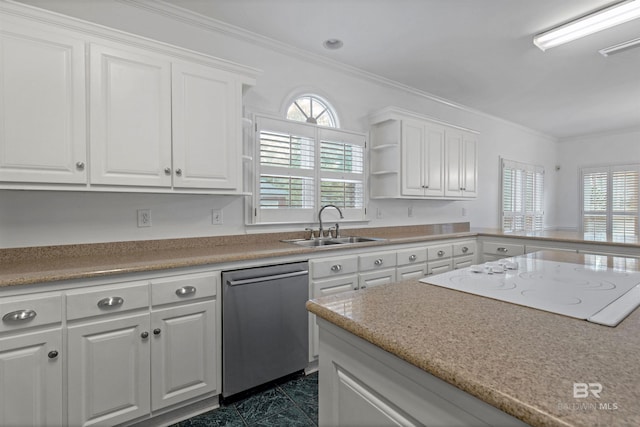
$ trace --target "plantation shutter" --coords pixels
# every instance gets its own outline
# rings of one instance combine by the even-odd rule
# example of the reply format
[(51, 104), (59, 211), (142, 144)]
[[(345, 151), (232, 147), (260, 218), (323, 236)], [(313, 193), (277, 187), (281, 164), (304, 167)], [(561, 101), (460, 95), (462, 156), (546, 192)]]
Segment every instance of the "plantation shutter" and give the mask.
[(258, 149), (258, 169), (257, 198), (255, 202), (257, 222), (281, 222), (286, 218), (291, 221), (308, 221), (312, 219), (315, 206), (315, 129), (297, 123), (265, 118), (261, 118), (257, 121)]
[(612, 219), (611, 232), (614, 237), (638, 236), (638, 223), (639, 205), (638, 201), (639, 191), (639, 171), (638, 167), (632, 168), (623, 167), (619, 168), (613, 168), (612, 173)]
[(362, 219), (364, 215), (364, 202), (365, 198), (364, 181), (364, 159), (365, 141), (364, 136), (357, 134), (320, 128), (319, 133), (320, 149), (320, 205), (333, 204), (341, 209), (346, 219)]
[(582, 169), (582, 230), (585, 236), (591, 239), (604, 240), (609, 236), (615, 241), (637, 240), (639, 233), (639, 185), (640, 165), (617, 165)]
[(310, 124), (259, 116), (256, 119), (256, 141), (253, 201), (253, 223), (315, 223), (321, 206), (332, 204), (340, 208), (344, 216), (344, 220), (356, 220), (360, 221), (365, 219), (365, 138), (362, 134), (336, 129), (325, 128)]
[(501, 185), (502, 191), (502, 227), (504, 231), (537, 231), (544, 229), (544, 212), (543, 208), (544, 192), (544, 167), (502, 159), (501, 163), (502, 173)]

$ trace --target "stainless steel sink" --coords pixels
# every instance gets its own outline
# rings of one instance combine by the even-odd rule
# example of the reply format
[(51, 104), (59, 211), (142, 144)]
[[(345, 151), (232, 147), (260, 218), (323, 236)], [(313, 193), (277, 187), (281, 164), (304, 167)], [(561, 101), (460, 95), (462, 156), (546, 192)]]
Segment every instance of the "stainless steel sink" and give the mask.
[(309, 247), (316, 247), (334, 245), (344, 245), (362, 243), (366, 242), (381, 241), (386, 239), (355, 236), (347, 236), (349, 237), (327, 238), (320, 238), (307, 240), (301, 239), (283, 240), (283, 242), (295, 244), (300, 246)]

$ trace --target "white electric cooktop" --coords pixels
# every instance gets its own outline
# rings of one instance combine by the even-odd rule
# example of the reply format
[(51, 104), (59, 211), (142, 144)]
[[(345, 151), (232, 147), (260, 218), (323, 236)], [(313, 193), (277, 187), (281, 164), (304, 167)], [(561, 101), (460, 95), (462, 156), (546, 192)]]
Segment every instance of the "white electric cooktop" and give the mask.
[(423, 278), (421, 282), (547, 311), (593, 322), (608, 326), (615, 326), (640, 305), (640, 272), (623, 272), (604, 267), (594, 267), (577, 264), (516, 257), (455, 270)]

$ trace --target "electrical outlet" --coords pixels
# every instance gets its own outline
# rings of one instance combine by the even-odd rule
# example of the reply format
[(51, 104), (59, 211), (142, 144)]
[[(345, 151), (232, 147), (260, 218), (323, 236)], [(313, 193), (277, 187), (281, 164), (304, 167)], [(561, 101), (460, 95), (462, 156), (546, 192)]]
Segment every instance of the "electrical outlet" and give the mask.
[(151, 210), (149, 209), (138, 209), (137, 212), (137, 226), (140, 227), (150, 227), (152, 226), (151, 215)]
[(383, 213), (381, 209), (379, 208), (377, 208), (376, 211), (376, 218), (378, 219), (382, 219), (383, 217)]
[(408, 209), (408, 217), (413, 217), (413, 206), (409, 206)]
[(212, 209), (212, 224), (217, 225), (223, 224), (223, 213), (222, 209)]
[(467, 215), (467, 208), (462, 208), (462, 212), (461, 212), (463, 217), (466, 217)]

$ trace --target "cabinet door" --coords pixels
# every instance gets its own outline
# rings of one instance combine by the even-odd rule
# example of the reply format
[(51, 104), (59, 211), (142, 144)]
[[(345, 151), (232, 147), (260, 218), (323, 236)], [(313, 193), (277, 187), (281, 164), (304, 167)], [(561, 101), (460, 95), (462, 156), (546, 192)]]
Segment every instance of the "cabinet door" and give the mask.
[(84, 42), (61, 31), (50, 31), (14, 22), (8, 17), (0, 16), (0, 116), (2, 120), (0, 127), (0, 181), (52, 183), (86, 183), (86, 131)]
[[(354, 290), (358, 288), (358, 276), (354, 274), (331, 279), (312, 282), (311, 287), (311, 298), (316, 298), (348, 291)], [(319, 330), (316, 324), (316, 315), (309, 313), (309, 319), (310, 331), (309, 335), (310, 339), (310, 356), (309, 360), (312, 361), (318, 357), (319, 345)]]
[(402, 180), (402, 195), (409, 196), (424, 196), (423, 157), (424, 143), (425, 139), (424, 130), (424, 125), (422, 122), (410, 120), (402, 120), (402, 143), (401, 147), (402, 153), (402, 162), (401, 166)]
[(423, 150), (424, 154), (423, 163), (423, 172), (424, 196), (444, 196), (444, 177), (445, 131), (443, 127), (435, 124), (427, 123), (425, 129), (425, 145)]
[(463, 184), (462, 180), (463, 176), (463, 165), (461, 165), (463, 135), (461, 131), (454, 129), (447, 129), (446, 134), (446, 142), (445, 147), (446, 151), (445, 196), (454, 196), (458, 197), (462, 196), (462, 192)]
[(73, 426), (106, 425), (115, 425), (148, 414), (150, 410), (150, 350), (149, 313), (107, 320), (100, 320), (68, 327), (68, 364), (70, 368), (68, 374), (68, 424)]
[(172, 103), (174, 186), (179, 187), (205, 188), (235, 190), (239, 187), (239, 172), (241, 165), (241, 127), (239, 119), (242, 115), (241, 110), (241, 87), (230, 74), (201, 65), (175, 62), (172, 66)]
[(154, 57), (147, 53), (140, 53), (92, 44), (90, 53), (91, 169), (91, 183), (97, 184), (171, 187), (171, 74), (170, 63), (162, 57)]
[(0, 338), (0, 426), (62, 426), (62, 399), (63, 393), (62, 382), (62, 333), (60, 328), (54, 330), (21, 335), (7, 338)]
[(220, 390), (220, 346), (220, 339), (216, 322), (217, 313), (216, 301), (207, 301), (154, 311), (151, 315), (152, 349), (151, 361), (152, 381), (151, 395), (153, 411), (209, 392)]
[(462, 149), (463, 159), (461, 162), (463, 168), (462, 189), (462, 197), (477, 197), (477, 136), (470, 133), (464, 133), (463, 136)]

